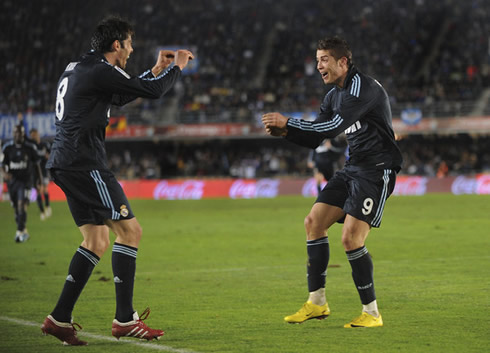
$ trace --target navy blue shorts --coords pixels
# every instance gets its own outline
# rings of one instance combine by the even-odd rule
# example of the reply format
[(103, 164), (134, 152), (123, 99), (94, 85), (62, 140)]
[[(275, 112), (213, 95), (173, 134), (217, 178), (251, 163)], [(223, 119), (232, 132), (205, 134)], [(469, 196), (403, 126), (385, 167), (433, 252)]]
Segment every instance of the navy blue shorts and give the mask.
[(95, 170), (89, 171), (72, 171), (56, 169), (51, 169), (50, 172), (53, 181), (62, 189), (66, 196), (70, 210), (77, 226), (81, 226), (86, 224), (103, 225), (105, 220), (121, 220), (135, 218), (126, 196), (122, 188), (112, 172)]
[(14, 207), (17, 207), (17, 202), (21, 201), (29, 203), (29, 197), (31, 190), (30, 182), (26, 182), (21, 180), (12, 179), (11, 181), (7, 182), (7, 186), (11, 202)]
[(396, 180), (396, 172), (390, 169), (380, 170), (370, 170), (362, 169), (350, 166), (346, 166), (345, 168), (339, 171), (330, 179), (325, 187), (320, 193), (316, 201), (339, 207), (343, 209), (345, 213), (365, 222), (374, 227), (380, 226), (386, 201), (393, 191)]

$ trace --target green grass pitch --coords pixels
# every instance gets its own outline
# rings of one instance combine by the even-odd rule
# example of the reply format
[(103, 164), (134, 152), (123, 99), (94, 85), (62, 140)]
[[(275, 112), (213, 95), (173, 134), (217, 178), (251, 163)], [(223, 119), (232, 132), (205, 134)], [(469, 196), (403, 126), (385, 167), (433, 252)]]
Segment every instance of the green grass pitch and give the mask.
[(343, 325), (360, 314), (360, 302), (351, 278), (350, 268), (340, 241), (341, 228), (338, 224), (330, 231), (331, 257), (327, 280), (327, 298), (333, 314), (325, 320), (311, 320), (300, 325), (285, 324), (283, 317), (296, 311), (307, 298), (305, 268), (306, 256), (303, 220), (314, 200), (300, 197), (281, 197), (274, 199), (234, 200), (168, 201), (133, 200), (131, 204), (144, 230), (138, 254), (134, 304), (139, 313), (150, 305), (152, 313), (146, 322), (152, 327), (165, 329), (166, 334), (161, 340), (148, 343), (129, 339), (111, 340), (110, 330), (115, 308), (115, 296), (112, 278), (110, 249), (100, 261), (75, 308), (74, 319), (84, 327), (79, 336), (90, 342), (88, 347), (62, 347), (56, 338), (41, 336), (40, 324), (56, 303), (72, 256), (81, 241), (81, 236), (72, 219), (65, 202), (53, 203), (53, 217), (41, 222), (36, 204), (30, 204), (28, 222), (31, 239), (25, 244), (14, 244), (15, 225), (13, 211), (7, 202), (0, 203), (0, 352), (154, 352), (275, 352), (487, 352), (490, 342), (490, 196), (455, 196), (447, 194), (434, 194), (420, 197), (391, 197), (387, 203), (381, 228), (372, 230), (366, 245), (374, 259), (376, 292), (385, 327), (369, 329), (344, 329)]

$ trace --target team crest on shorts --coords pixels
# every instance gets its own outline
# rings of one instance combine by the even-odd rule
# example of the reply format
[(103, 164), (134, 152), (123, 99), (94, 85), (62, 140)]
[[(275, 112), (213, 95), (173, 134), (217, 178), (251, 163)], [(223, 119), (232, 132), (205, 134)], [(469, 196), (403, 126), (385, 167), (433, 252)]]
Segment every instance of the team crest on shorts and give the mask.
[(129, 213), (129, 212), (126, 205), (122, 204), (124, 205), (121, 205), (120, 209), (120, 213), (123, 217), (127, 217)]

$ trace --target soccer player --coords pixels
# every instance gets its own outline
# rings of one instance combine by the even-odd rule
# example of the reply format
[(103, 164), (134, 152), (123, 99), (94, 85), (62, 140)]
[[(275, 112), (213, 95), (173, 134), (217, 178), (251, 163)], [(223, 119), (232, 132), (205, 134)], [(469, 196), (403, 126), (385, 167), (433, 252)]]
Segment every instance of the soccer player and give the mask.
[(2, 167), (3, 177), (7, 184), (9, 194), (12, 205), (15, 211), (15, 218), (17, 225), (17, 229), (15, 237), (15, 242), (25, 242), (30, 238), (26, 227), (27, 219), (27, 208), (29, 204), (29, 198), (31, 187), (32, 173), (34, 172), (38, 178), (41, 177), (38, 154), (35, 145), (25, 140), (24, 126), (20, 125), (16, 125), (14, 129), (14, 139), (3, 146), (2, 150), (3, 156)]
[(50, 205), (49, 195), (48, 190), (49, 179), (46, 168), (46, 163), (49, 157), (50, 148), (50, 144), (44, 141), (41, 141), (40, 135), (37, 129), (31, 129), (29, 134), (31, 140), (36, 145), (40, 161), (40, 165), (42, 174), (42, 178), (40, 179), (36, 177), (38, 173), (34, 173), (34, 177), (33, 184), (36, 189), (37, 193), (37, 203), (40, 210), (40, 216), (41, 220), (44, 220), (52, 215), (52, 211)]
[[(149, 340), (156, 339), (163, 335), (163, 331), (149, 328), (143, 321), (149, 315), (149, 309), (145, 310), (140, 317), (132, 305), (137, 252), (142, 230), (121, 187), (108, 167), (105, 148), (105, 130), (110, 114), (111, 104), (123, 105), (139, 97), (157, 99), (171, 89), (193, 56), (189, 50), (160, 50), (155, 66), (134, 78), (124, 71), (128, 59), (133, 51), (132, 45), (133, 27), (127, 22), (117, 17), (109, 17), (98, 24), (91, 38), (92, 51), (83, 56), (77, 61), (69, 63), (59, 79), (56, 102), (56, 132), (47, 166), (54, 181), (65, 193), (71, 213), (84, 239), (72, 258), (62, 292), (54, 309), (46, 318), (41, 328), (44, 334), (50, 334), (69, 345), (87, 345), (77, 337), (76, 330), (80, 325), (72, 323), (72, 312), (75, 304), (96, 265), (109, 246), (109, 229), (117, 235), (112, 250), (112, 264), (116, 295), (116, 311), (112, 326), (112, 335), (116, 337), (127, 336)], [(174, 66), (169, 68), (173, 61)]]
[(325, 295), (325, 286), (329, 256), (328, 229), (336, 222), (343, 222), (342, 243), (351, 266), (353, 279), (362, 303), (362, 314), (343, 327), (374, 327), (384, 325), (378, 309), (373, 280), (373, 262), (364, 244), (371, 228), (380, 226), (386, 200), (394, 189), (396, 174), (401, 168), (402, 158), (401, 153), (395, 141), (388, 95), (379, 82), (359, 71), (352, 63), (352, 53), (346, 41), (337, 37), (319, 40), (316, 53), (317, 68), (325, 84), (336, 85), (325, 96), (316, 120), (312, 122), (298, 119), (290, 119), (276, 112), (263, 114), (262, 120), (267, 132), (274, 136), (283, 136), (288, 140), (304, 147), (315, 148), (326, 138), (332, 138), (345, 131), (349, 149), (349, 158), (342, 169), (335, 174), (321, 192), (305, 220), (307, 252), (308, 256), (307, 275), (309, 298), (298, 312), (284, 318), (287, 323), (300, 323), (313, 318), (321, 319), (329, 315), (330, 311)]
[(338, 136), (333, 139), (325, 139), (317, 148), (312, 151), (308, 162), (308, 166), (313, 169), (313, 175), (317, 184), (318, 195), (321, 192), (323, 180), (327, 181), (333, 176), (335, 171), (339, 168), (338, 166), (340, 163), (339, 159), (344, 153), (346, 144), (344, 139), (343, 139)]

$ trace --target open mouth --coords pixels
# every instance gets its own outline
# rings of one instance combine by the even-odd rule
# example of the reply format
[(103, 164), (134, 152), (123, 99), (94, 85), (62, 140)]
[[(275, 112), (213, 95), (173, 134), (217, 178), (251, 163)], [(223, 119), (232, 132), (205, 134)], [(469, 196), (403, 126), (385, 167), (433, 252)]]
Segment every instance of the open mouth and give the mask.
[(321, 74), (322, 76), (322, 78), (327, 78), (328, 77), (328, 73), (326, 72), (325, 72)]

